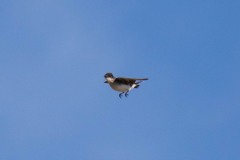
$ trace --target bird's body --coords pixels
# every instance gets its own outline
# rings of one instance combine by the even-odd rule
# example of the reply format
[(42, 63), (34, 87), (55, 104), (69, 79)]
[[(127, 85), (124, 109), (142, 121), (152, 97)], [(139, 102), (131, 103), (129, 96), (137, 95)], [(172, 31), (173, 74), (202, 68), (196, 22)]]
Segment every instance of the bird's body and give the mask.
[(120, 92), (124, 92), (128, 91), (131, 87), (131, 86), (123, 84), (109, 83), (110, 87), (115, 90)]
[(120, 99), (122, 95), (124, 92), (126, 97), (128, 96), (128, 92), (132, 89), (134, 88), (138, 88), (139, 87), (139, 83), (140, 83), (145, 80), (148, 80), (148, 78), (131, 78), (119, 77), (115, 78), (112, 73), (106, 73), (105, 76), (104, 76), (106, 80), (105, 83), (108, 83), (112, 89), (116, 90), (117, 91), (122, 92), (119, 95)]

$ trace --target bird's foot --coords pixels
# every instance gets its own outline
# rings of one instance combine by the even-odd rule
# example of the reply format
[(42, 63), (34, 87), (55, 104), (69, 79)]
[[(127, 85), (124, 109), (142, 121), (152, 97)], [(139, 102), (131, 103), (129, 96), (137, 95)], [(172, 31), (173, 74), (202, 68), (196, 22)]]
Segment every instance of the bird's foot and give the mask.
[(122, 94), (125, 92), (123, 92), (119, 94), (119, 98), (122, 98)]
[(128, 97), (128, 92), (126, 92), (125, 95), (125, 97)]

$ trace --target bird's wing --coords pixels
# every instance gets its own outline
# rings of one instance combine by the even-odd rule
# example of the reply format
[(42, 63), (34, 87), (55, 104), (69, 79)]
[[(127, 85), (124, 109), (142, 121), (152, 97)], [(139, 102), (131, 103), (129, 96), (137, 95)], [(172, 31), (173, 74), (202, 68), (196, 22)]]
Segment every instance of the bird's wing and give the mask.
[(148, 80), (148, 78), (129, 78), (123, 77), (119, 77), (117, 78), (116, 78), (114, 82), (125, 84), (134, 84), (136, 81), (141, 80)]
[(132, 78), (122, 77), (118, 77), (121, 78), (131, 80), (136, 80), (134, 81), (141, 80), (148, 80), (148, 78)]
[(122, 84), (130, 85), (129, 84), (131, 85), (134, 84), (136, 80), (127, 78), (117, 77), (119, 78), (116, 78), (114, 82)]

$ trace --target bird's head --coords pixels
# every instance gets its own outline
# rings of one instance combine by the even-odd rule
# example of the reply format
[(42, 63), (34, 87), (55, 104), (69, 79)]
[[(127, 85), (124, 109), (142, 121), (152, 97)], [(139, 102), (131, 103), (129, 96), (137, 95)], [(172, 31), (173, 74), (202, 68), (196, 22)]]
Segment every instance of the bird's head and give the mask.
[(112, 81), (114, 81), (114, 77), (112, 73), (106, 73), (104, 76), (106, 80), (104, 83), (114, 82)]

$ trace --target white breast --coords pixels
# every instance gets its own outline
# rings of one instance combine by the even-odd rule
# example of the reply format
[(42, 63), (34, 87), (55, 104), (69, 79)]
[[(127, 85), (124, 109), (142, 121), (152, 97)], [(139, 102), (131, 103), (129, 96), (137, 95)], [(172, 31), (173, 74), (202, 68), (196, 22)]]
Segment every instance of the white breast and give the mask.
[(124, 92), (128, 91), (131, 87), (129, 85), (119, 84), (114, 83), (110, 83), (111, 88), (117, 91)]

